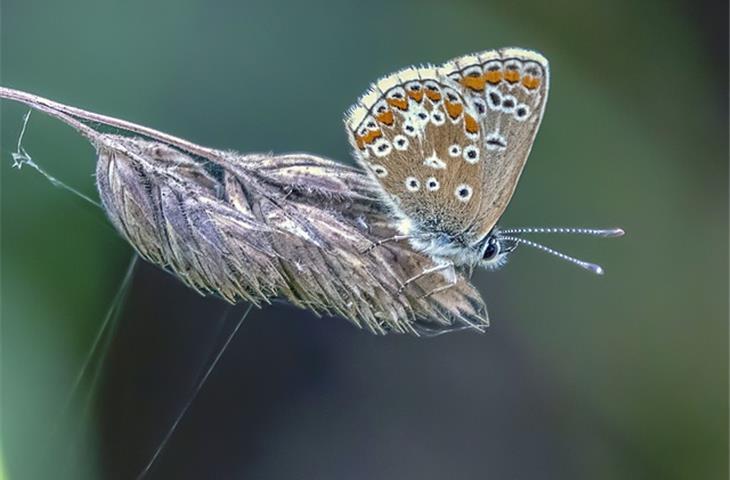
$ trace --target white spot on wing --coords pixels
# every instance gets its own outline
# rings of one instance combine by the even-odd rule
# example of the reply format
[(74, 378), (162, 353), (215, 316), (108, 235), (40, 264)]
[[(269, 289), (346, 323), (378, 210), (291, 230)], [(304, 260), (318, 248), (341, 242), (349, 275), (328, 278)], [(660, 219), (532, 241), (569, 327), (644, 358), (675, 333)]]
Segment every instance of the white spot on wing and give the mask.
[(514, 114), (514, 118), (519, 121), (523, 121), (527, 120), (530, 116), (530, 109), (527, 105), (523, 104), (519, 104), (515, 109)]
[(495, 151), (504, 151), (507, 146), (506, 140), (500, 133), (495, 131), (488, 134), (485, 140), (485, 145), (488, 150)]
[(406, 120), (403, 125), (403, 130), (407, 136), (416, 137), (420, 134), (416, 128), (410, 120)]
[(392, 99), (403, 100), (407, 98), (406, 95), (405, 91), (402, 87), (396, 86), (398, 87), (391, 88), (387, 93), (387, 98)]
[(429, 122), (430, 116), (428, 111), (420, 105), (413, 102), (412, 114), (411, 119), (414, 124), (418, 126), (420, 130), (424, 130), (427, 123)]
[(416, 92), (421, 91), (423, 87), (421, 83), (418, 81), (411, 81), (405, 84), (405, 86), (406, 90), (410, 92)]
[(439, 110), (438, 109), (434, 109), (431, 113), (431, 121), (434, 125), (439, 126), (443, 125), (445, 122), (445, 115)]
[(393, 144), (396, 150), (403, 151), (408, 149), (409, 143), (408, 139), (403, 135), (396, 135), (393, 139)]
[(502, 98), (500, 91), (495, 88), (491, 87), (492, 88), (488, 88), (485, 94), (488, 105), (490, 109), (495, 110), (501, 110)]
[(437, 157), (436, 153), (434, 150), (431, 155), (424, 160), (423, 164), (431, 168), (438, 169), (446, 169), (447, 165), (444, 161)]
[(484, 99), (480, 97), (473, 97), (472, 101), (476, 110), (478, 118), (482, 118), (486, 116), (487, 112), (487, 105)]
[(475, 164), (479, 162), (480, 156), (480, 152), (478, 147), (474, 145), (470, 145), (465, 147), (463, 151), (463, 157), (466, 162), (471, 164)]
[(502, 108), (501, 108), (504, 113), (511, 114), (514, 112), (517, 102), (516, 98), (511, 95), (505, 95), (502, 100)]
[(456, 187), (454, 194), (458, 200), (466, 203), (470, 200), (473, 194), (473, 190), (471, 186), (467, 184), (461, 184)]
[(406, 189), (410, 192), (415, 192), (419, 190), (420, 188), (420, 183), (417, 178), (410, 176), (405, 179), (405, 185)]
[(426, 188), (430, 191), (435, 191), (439, 190), (440, 186), (440, 182), (434, 177), (429, 177), (426, 181)]
[(384, 157), (388, 155), (392, 150), (392, 146), (389, 141), (383, 138), (380, 138), (375, 141), (371, 147), (374, 154), (378, 157)]

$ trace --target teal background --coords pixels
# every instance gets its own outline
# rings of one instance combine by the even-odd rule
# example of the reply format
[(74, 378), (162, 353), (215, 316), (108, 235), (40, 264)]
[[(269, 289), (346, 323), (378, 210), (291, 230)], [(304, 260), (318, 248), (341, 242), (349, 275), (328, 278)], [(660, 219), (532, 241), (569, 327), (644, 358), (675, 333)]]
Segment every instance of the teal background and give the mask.
[[(621, 226), (628, 232), (624, 239), (544, 238), (546, 243), (606, 267), (606, 277), (596, 277), (538, 252), (520, 249), (503, 271), (477, 273), (475, 279), (491, 310), (492, 326), (486, 335), (454, 334), (430, 340), (370, 336), (337, 319), (320, 319), (281, 304), (252, 314), (162, 454), (149, 478), (464, 478), (723, 479), (728, 475), (728, 100), (727, 4), (722, 2), (641, 1), (410, 1), (396, 2), (158, 1), (4, 1), (1, 5), (1, 84), (162, 130), (205, 145), (242, 151), (310, 152), (351, 163), (341, 120), (345, 110), (373, 79), (409, 64), (442, 61), (468, 52), (511, 45), (539, 49), (552, 61), (551, 99), (529, 163), (502, 224), (513, 226), (554, 225)], [(131, 253), (100, 212), (27, 169), (11, 169), (11, 160), (25, 107), (2, 100), (1, 174), (2, 178), (2, 460), (7, 478), (131, 478), (140, 471), (184, 402), (209, 355), (231, 324), (221, 321), (222, 302), (202, 298), (149, 265), (139, 267), (89, 408), (78, 398), (61, 414), (74, 378), (122, 278)], [(23, 144), (36, 162), (67, 183), (95, 197), (93, 149), (66, 126), (34, 112)]]

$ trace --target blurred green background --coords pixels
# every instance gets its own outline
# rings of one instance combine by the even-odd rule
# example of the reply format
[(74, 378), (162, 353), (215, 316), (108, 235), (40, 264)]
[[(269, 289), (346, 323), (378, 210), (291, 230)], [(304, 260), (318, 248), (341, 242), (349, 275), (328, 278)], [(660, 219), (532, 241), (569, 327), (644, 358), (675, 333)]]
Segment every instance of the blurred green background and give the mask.
[[(209, 146), (242, 151), (307, 151), (351, 163), (341, 120), (344, 111), (373, 79), (409, 64), (441, 61), (473, 51), (512, 45), (538, 49), (552, 61), (552, 89), (541, 131), (515, 196), (501, 224), (515, 226), (554, 225), (622, 226), (628, 235), (619, 240), (544, 238), (549, 244), (606, 267), (601, 279), (540, 253), (521, 249), (506, 268), (474, 277), (491, 311), (492, 326), (486, 335), (459, 333), (426, 340), (397, 336), (376, 338), (333, 318), (320, 319), (282, 304), (252, 313), (155, 464), (149, 478), (395, 478), (724, 479), (728, 469), (728, 101), (727, 2), (651, 1), (406, 1), (402, 2), (246, 1), (2, 1), (2, 85), (32, 92), (67, 104), (141, 123)], [(222, 320), (223, 302), (202, 298), (149, 264), (138, 267), (94, 394), (82, 389), (68, 410), (63, 406), (87, 351), (124, 274), (132, 252), (97, 209), (53, 186), (34, 171), (10, 168), (24, 107), (2, 100), (2, 460), (7, 478), (133, 478), (147, 462), (241, 308)], [(32, 115), (24, 145), (36, 161), (62, 180), (95, 197), (93, 149), (68, 128), (38, 113)]]

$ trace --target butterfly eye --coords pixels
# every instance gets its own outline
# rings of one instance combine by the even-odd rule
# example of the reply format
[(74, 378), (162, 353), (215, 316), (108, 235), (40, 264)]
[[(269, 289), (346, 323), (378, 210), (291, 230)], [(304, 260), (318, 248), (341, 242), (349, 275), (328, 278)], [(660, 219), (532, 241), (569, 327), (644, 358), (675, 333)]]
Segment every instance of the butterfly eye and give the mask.
[(500, 251), (499, 244), (497, 240), (492, 237), (489, 241), (483, 255), (483, 260), (487, 260), (487, 261), (495, 259), (499, 255)]

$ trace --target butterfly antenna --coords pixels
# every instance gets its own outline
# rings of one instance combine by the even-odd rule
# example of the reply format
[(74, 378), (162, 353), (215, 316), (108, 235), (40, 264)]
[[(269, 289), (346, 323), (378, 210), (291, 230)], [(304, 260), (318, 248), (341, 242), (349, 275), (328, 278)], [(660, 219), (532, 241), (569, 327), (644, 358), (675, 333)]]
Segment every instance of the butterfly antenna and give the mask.
[(518, 244), (522, 244), (527, 245), (558, 257), (569, 262), (577, 265), (598, 275), (603, 275), (604, 271), (602, 267), (596, 264), (583, 261), (560, 252), (538, 243), (518, 237), (499, 235), (499, 240), (505, 240), (514, 242)]
[(550, 234), (554, 233), (561, 234), (576, 234), (601, 237), (619, 237), (625, 234), (624, 230), (620, 228), (602, 229), (587, 228), (565, 227), (527, 227), (525, 228), (520, 228), (502, 229), (498, 230), (499, 233), (508, 235), (517, 234), (530, 234), (534, 233), (541, 234), (545, 233)]

